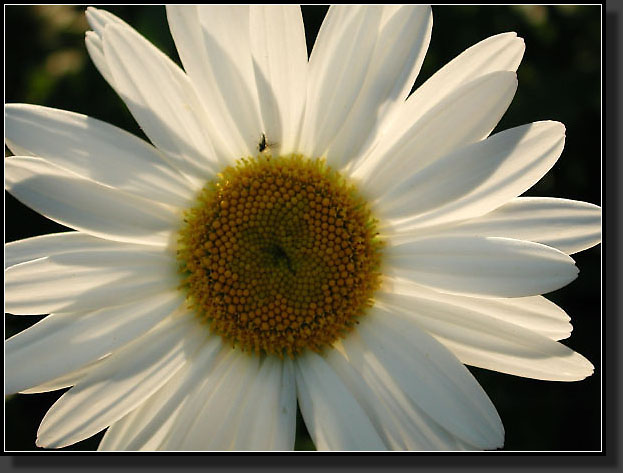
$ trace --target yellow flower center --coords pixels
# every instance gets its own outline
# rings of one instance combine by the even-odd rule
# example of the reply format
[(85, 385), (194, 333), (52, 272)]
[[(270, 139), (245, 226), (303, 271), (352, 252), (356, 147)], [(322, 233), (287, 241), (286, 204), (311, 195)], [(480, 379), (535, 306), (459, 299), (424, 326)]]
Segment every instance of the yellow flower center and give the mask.
[(254, 158), (246, 158), (226, 169), (215, 180), (208, 182), (199, 195), (197, 204), (186, 212), (183, 226), (179, 234), (178, 259), (190, 305), (208, 323), (211, 330), (242, 350), (273, 355), (294, 357), (306, 349), (320, 351), (348, 333), (369, 305), (380, 280), (379, 268), (381, 243), (377, 236), (375, 222), (366, 203), (343, 177), (319, 159), (309, 159), (299, 155), (274, 157), (261, 154)]

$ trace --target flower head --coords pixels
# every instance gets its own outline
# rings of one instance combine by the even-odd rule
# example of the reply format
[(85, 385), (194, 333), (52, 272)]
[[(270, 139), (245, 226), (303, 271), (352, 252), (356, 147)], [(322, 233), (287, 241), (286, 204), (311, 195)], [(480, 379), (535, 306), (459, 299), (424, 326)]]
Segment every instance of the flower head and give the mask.
[(570, 255), (599, 243), (599, 206), (557, 198), (518, 197), (549, 171), (563, 150), (566, 129), (559, 122), (542, 121), (491, 134), (514, 96), (524, 43), (514, 32), (493, 36), (466, 50), (410, 95), (431, 37), (432, 11), (426, 6), (339, 6), (330, 8), (308, 61), (300, 9), (293, 6), (168, 6), (167, 19), (185, 70), (176, 65), (128, 25), (106, 11), (88, 8), (87, 48), (98, 69), (123, 100), (151, 143), (98, 120), (74, 113), (24, 104), (6, 105), (6, 143), (16, 156), (5, 159), (7, 190), (35, 210), (76, 230), (7, 244), (6, 308), (16, 314), (52, 314), (6, 342), (6, 393), (44, 391), (73, 386), (49, 409), (38, 432), (38, 446), (64, 447), (107, 429), (100, 449), (165, 450), (293, 449), (297, 403), (317, 448), (341, 450), (438, 450), (493, 449), (503, 446), (504, 430), (496, 409), (464, 364), (531, 378), (564, 381), (581, 380), (593, 372), (593, 364), (558, 341), (571, 333), (567, 315), (541, 295), (569, 284), (579, 273)]

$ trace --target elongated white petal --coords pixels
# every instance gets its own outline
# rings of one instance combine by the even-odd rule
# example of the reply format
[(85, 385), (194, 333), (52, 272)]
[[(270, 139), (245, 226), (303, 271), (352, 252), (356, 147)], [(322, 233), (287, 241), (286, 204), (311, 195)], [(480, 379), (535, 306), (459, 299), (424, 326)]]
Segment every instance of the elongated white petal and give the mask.
[[(228, 376), (236, 377), (232, 368), (240, 353), (232, 350), (230, 346), (223, 346), (221, 350), (216, 354), (216, 358), (207, 366), (198, 383), (192, 385), (180, 403), (180, 408), (174, 416), (174, 420), (163, 437), (159, 439), (158, 450), (190, 450), (186, 446), (186, 438), (191, 428), (194, 424), (205, 405), (209, 400), (215, 390), (221, 385), (221, 381)], [(211, 439), (203, 438), (204, 450)], [(237, 393), (231, 393), (233, 397)]]
[(296, 373), (297, 393), (301, 412), (317, 450), (385, 450), (386, 447), (374, 427), (368, 415), (328, 363), (321, 357), (310, 351), (296, 360)]
[(300, 7), (296, 5), (265, 6), (251, 5), (250, 10), (249, 24), (251, 50), (253, 58), (253, 65), (259, 98), (259, 102), (266, 139), (272, 155), (288, 154), (296, 151), (295, 146), (298, 141), (298, 136), (305, 104), (307, 77), (307, 53), (304, 27)]
[(124, 21), (115, 15), (105, 10), (92, 7), (88, 7), (85, 14), (88, 22), (94, 33), (100, 37), (103, 36), (106, 26), (112, 24), (126, 28), (130, 31), (134, 29)]
[(365, 156), (384, 139), (385, 133), (394, 134), (400, 134), (412, 124), (421, 119), (430, 110), (468, 82), (493, 72), (504, 71), (516, 71), (525, 50), (525, 46), (522, 38), (517, 37), (516, 33), (503, 33), (488, 38), (469, 48), (439, 70), (409, 97), (404, 106), (396, 107), (393, 113), (389, 115), (383, 120), (381, 128), (362, 155)]
[[(438, 160), (410, 176), (400, 184), (387, 190), (378, 201), (379, 212), (387, 219), (407, 219), (412, 227), (425, 226), (435, 222), (472, 218), (484, 214), (516, 197), (531, 187), (547, 173), (558, 159), (564, 146), (564, 126), (557, 122), (538, 122), (503, 131), (484, 140), (460, 149)], [(409, 228), (409, 223), (399, 223), (398, 228)]]
[(230, 450), (235, 436), (246, 393), (252, 388), (260, 370), (259, 358), (227, 347), (214, 369), (206, 375), (206, 382), (195, 393), (168, 433), (161, 447), (166, 450)]
[(364, 373), (373, 368), (377, 376), (383, 376), (388, 385), (400, 391), (444, 429), (468, 443), (482, 449), (494, 449), (502, 446), (504, 432), (499, 416), (489, 398), (469, 372), (452, 353), (401, 313), (377, 305), (361, 321), (358, 327), (365, 349), (364, 356), (359, 358), (360, 364), (357, 369)]
[(349, 114), (362, 88), (374, 51), (382, 15), (381, 7), (368, 5), (350, 6), (331, 6), (323, 22), (310, 57), (306, 108), (299, 151), (309, 156), (321, 156)]
[(110, 85), (116, 90), (114, 83), (114, 79), (106, 60), (103, 48), (102, 39), (98, 34), (93, 31), (87, 31), (85, 34), (85, 44), (90, 57), (96, 67), (100, 73), (108, 83)]
[(24, 204), (54, 221), (95, 236), (112, 240), (155, 245), (166, 245), (182, 219), (173, 208), (99, 184), (40, 158), (28, 157), (12, 157), (5, 159), (5, 185), (7, 190)]
[(186, 404), (192, 392), (204, 382), (206, 374), (210, 371), (218, 353), (222, 347), (221, 339), (217, 335), (208, 338), (198, 350), (196, 355), (154, 394), (137, 408), (110, 426), (98, 447), (99, 450), (154, 450), (158, 448), (170, 427)]
[(20, 368), (10, 370), (5, 378), (5, 394), (17, 392), (64, 375), (100, 358), (108, 353), (142, 335), (184, 303), (184, 295), (173, 290), (125, 305), (104, 309), (88, 313), (53, 314), (7, 340), (5, 344), (6, 362), (8, 366)]
[(193, 188), (179, 173), (164, 161), (162, 155), (148, 143), (120, 129), (85, 115), (35, 105), (9, 104), (5, 106), (5, 132), (7, 144), (15, 155), (38, 156), (50, 162), (97, 182), (114, 187), (139, 196), (167, 204), (186, 207), (194, 196)]
[(421, 66), (429, 44), (432, 27), (432, 16), (430, 6), (420, 5), (408, 5), (398, 6), (392, 5), (383, 7), (380, 30), (361, 89), (344, 123), (339, 124), (340, 128), (336, 136), (325, 153), (329, 162), (338, 168), (346, 164), (372, 141), (385, 119), (405, 100), (411, 89)]
[(524, 328), (486, 315), (477, 310), (468, 310), (463, 306), (451, 304), (449, 300), (443, 301), (420, 297), (398, 295), (380, 294), (378, 300), (396, 310), (412, 317), (424, 329), (434, 336), (449, 349), (465, 364), (524, 377), (546, 380), (567, 381), (575, 381), (583, 379), (593, 373), (593, 365), (585, 358), (562, 344)]
[[(408, 122), (408, 126), (393, 128), (384, 135), (382, 141), (356, 167), (353, 172), (354, 176), (372, 197), (381, 196), (386, 190), (400, 183), (411, 175), (441, 157), (461, 147), (484, 139), (495, 127), (513, 98), (517, 85), (515, 72), (504, 71), (491, 73), (464, 84), (434, 106), (419, 120)], [(405, 174), (405, 168), (410, 170)]]
[(292, 361), (288, 360), (280, 360), (275, 357), (268, 357), (263, 362), (251, 388), (247, 392), (239, 416), (239, 420), (235, 428), (235, 437), (231, 446), (231, 450), (257, 450), (261, 451), (278, 450), (286, 451), (294, 448), (296, 420), (296, 393), (295, 378)]
[(556, 249), (540, 244), (518, 240), (489, 237), (457, 237), (445, 237), (425, 238), (387, 248), (388, 275), (395, 275), (409, 279), (419, 284), (445, 292), (486, 297), (519, 297), (543, 294), (564, 286), (576, 278), (578, 271), (570, 257)]
[(35, 394), (57, 390), (72, 386), (81, 380), (91, 371), (97, 368), (109, 355), (105, 355), (105, 356), (97, 360), (75, 370), (63, 375), (32, 387), (20, 391), (21, 394)]
[[(136, 101), (132, 104), (126, 103), (141, 126), (154, 144), (164, 151), (167, 159), (177, 168), (185, 172), (187, 178), (195, 182), (195, 187), (201, 186), (195, 175), (205, 175), (206, 160), (212, 161), (213, 151), (211, 142), (193, 133), (198, 127), (208, 129), (205, 125), (207, 118), (198, 103), (197, 97), (182, 70), (168, 58), (150, 44), (127, 23), (107, 11), (89, 7), (85, 13), (93, 31), (86, 34), (86, 45), (93, 62), (106, 80), (124, 100), (126, 96)], [(130, 38), (135, 48), (144, 48), (146, 54), (141, 58), (148, 61), (152, 60), (151, 65), (164, 75), (170, 75), (170, 79), (167, 83), (168, 89), (164, 96), (156, 95), (158, 101), (152, 102), (153, 97), (143, 97), (124, 81), (120, 84), (115, 78), (114, 69), (106, 55), (104, 44), (104, 34), (109, 24), (124, 31), (126, 38)], [(183, 124), (176, 120), (177, 114), (167, 114), (167, 98), (169, 105), (179, 112), (180, 108), (186, 109), (182, 117)], [(203, 145), (199, 151), (192, 149), (192, 142), (182, 142), (189, 137)], [(195, 159), (198, 152), (200, 159)], [(145, 79), (151, 80), (154, 76)]]
[[(432, 227), (425, 230), (427, 234), (497, 236), (538, 242), (558, 249), (568, 254), (572, 254), (589, 248), (601, 242), (601, 208), (593, 204), (566, 199), (542, 197), (519, 197), (483, 216), (453, 224)], [(412, 238), (417, 234), (422, 235), (422, 229), (398, 233), (397, 239)], [(397, 225), (397, 230), (404, 227)]]
[(50, 256), (62, 253), (96, 250), (128, 250), (141, 251), (149, 248), (143, 247), (145, 246), (118, 242), (94, 237), (90, 235), (78, 232), (62, 232), (64, 233), (49, 234), (37, 236), (11, 242), (5, 245), (5, 268), (44, 257)]
[[(334, 349), (327, 353), (327, 361), (367, 413), (375, 428), (387, 446), (394, 450), (461, 450), (466, 448), (460, 440), (444, 429), (412, 400), (402, 389), (399, 382), (394, 381), (387, 371), (369, 351), (368, 347), (364, 345), (358, 332), (354, 331), (343, 342), (339, 349)], [(410, 372), (403, 375), (410, 376)]]
[(508, 32), (489, 37), (466, 50), (439, 70), (412, 94), (407, 101), (406, 105), (387, 126), (400, 126), (400, 122), (404, 119), (416, 120), (462, 85), (477, 78), (497, 71), (516, 71), (521, 61), (525, 48), (524, 41), (513, 32)]
[(97, 309), (120, 304), (176, 288), (179, 284), (175, 261), (168, 253), (155, 251), (143, 251), (137, 252), (131, 249), (103, 249), (71, 253), (60, 253), (10, 267), (5, 273), (5, 309), (9, 312), (19, 314), (44, 314), (54, 312), (71, 312)]
[(121, 26), (110, 24), (104, 29), (103, 42), (104, 53), (118, 92), (148, 137), (188, 178), (195, 178), (197, 189), (204, 180), (212, 177), (218, 170), (220, 166), (208, 135), (208, 122), (194, 90), (187, 77), (173, 62), (137, 33)]
[(58, 448), (69, 445), (89, 437), (102, 430), (132, 410), (158, 389), (180, 369), (192, 355), (205, 335), (198, 327), (193, 314), (187, 313), (166, 320), (150, 332), (137, 340), (112, 354), (100, 368), (91, 373), (61, 397), (46, 414), (38, 430), (37, 445), (53, 448)]
[(415, 297), (423, 298), (460, 307), (468, 311), (474, 311), (527, 329), (554, 340), (560, 340), (570, 336), (572, 329), (569, 316), (557, 305), (542, 296), (535, 296), (511, 298), (490, 298), (470, 297), (438, 292), (418, 285), (406, 279), (385, 277), (382, 291), (391, 294), (398, 294)]
[(132, 27), (122, 20), (108, 11), (95, 8), (91, 6), (86, 9), (85, 15), (88, 22), (93, 31), (87, 31), (85, 35), (85, 44), (92, 61), (100, 73), (112, 88), (118, 93), (112, 73), (106, 59), (102, 40), (105, 28), (107, 24), (114, 24), (126, 28), (130, 31), (135, 31)]
[(262, 130), (262, 126), (251, 53), (249, 27), (249, 5), (204, 5), (202, 6), (167, 6), (167, 15), (169, 26), (181, 60), (187, 73), (198, 92), (199, 99), (210, 117), (211, 134), (217, 153), (238, 157), (256, 154)]

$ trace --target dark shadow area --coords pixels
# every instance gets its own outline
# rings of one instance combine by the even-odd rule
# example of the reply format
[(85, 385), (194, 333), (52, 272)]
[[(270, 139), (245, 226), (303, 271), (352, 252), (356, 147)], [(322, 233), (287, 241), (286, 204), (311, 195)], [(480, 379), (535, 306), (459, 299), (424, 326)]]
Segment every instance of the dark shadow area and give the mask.
[(604, 108), (604, 139), (603, 184), (604, 188), (603, 227), (605, 238), (603, 257), (604, 266), (602, 270), (604, 307), (603, 311), (604, 337), (603, 341), (604, 355), (605, 398), (604, 419), (605, 451), (608, 455), (609, 465), (620, 467), (621, 445), (620, 435), (621, 425), (621, 354), (620, 344), (623, 339), (622, 327), (620, 317), (622, 313), (620, 272), (622, 265), (620, 246), (622, 232), (621, 185), (623, 178), (621, 174), (621, 130), (620, 125), (621, 101), (620, 90), (621, 82), (621, 39), (620, 35), (621, 5), (618, 4), (619, 11), (608, 11), (605, 15), (604, 71), (605, 75)]

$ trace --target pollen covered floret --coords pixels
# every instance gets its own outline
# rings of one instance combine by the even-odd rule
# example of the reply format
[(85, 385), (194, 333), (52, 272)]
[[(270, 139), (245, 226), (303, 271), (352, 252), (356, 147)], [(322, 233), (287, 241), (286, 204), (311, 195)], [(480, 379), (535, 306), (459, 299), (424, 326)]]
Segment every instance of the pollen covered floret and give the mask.
[(208, 323), (211, 330), (242, 350), (273, 355), (294, 357), (307, 348), (320, 351), (348, 333), (371, 302), (380, 279), (379, 270), (382, 244), (377, 235), (375, 222), (365, 201), (357, 194), (356, 189), (320, 159), (309, 159), (299, 155), (276, 157), (260, 155), (239, 160), (237, 164), (226, 169), (203, 188), (194, 207), (188, 210), (179, 237), (178, 258), (188, 299), (193, 309)]

